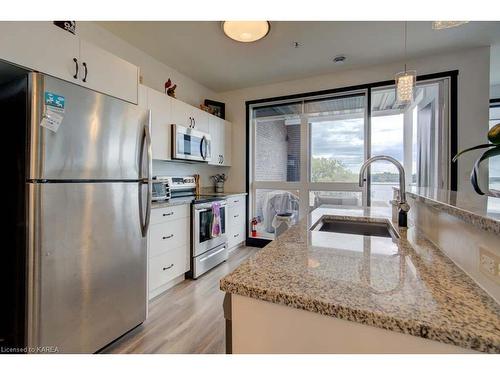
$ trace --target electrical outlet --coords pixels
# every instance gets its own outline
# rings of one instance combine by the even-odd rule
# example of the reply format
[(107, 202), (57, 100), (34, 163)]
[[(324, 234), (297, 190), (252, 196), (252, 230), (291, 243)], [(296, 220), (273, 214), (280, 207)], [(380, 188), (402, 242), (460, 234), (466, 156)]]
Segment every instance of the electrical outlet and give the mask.
[(500, 256), (499, 256), (484, 248), (480, 247), (479, 250), (479, 268), (481, 272), (494, 280), (498, 283), (500, 283)]

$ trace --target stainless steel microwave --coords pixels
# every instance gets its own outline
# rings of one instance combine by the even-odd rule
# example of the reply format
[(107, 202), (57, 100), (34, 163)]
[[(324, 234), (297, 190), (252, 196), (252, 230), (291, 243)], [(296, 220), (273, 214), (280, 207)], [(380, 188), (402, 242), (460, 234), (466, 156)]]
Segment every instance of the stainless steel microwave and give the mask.
[(172, 127), (172, 159), (206, 162), (211, 161), (211, 138), (210, 134), (196, 130), (195, 129), (174, 124)]

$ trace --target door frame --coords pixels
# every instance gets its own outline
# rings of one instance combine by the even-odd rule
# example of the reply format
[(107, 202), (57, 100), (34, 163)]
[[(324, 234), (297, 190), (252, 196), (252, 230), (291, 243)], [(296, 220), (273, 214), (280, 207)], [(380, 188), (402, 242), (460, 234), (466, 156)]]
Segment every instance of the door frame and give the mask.
[[(295, 94), (251, 100), (245, 102), (246, 126), (246, 171), (245, 175), (246, 181), (246, 191), (248, 198), (246, 201), (246, 242), (247, 246), (265, 247), (271, 240), (250, 237), (250, 219), (252, 200), (250, 196), (250, 181), (252, 170), (250, 162), (251, 142), (252, 137), (251, 132), (251, 111), (254, 106), (262, 107), (271, 106), (296, 100), (302, 100), (313, 97), (329, 96), (346, 92), (366, 91), (367, 99), (367, 114), (365, 130), (365, 150), (369, 149), (368, 145), (370, 141), (370, 134), (371, 124), (371, 89), (381, 87), (395, 85), (395, 80), (386, 80), (364, 84)], [(450, 106), (449, 111), (450, 143), (450, 160), (458, 152), (458, 80), (459, 70), (443, 71), (443, 72), (421, 75), (416, 77), (417, 82), (437, 79), (450, 78), (449, 95), (449, 102)], [(456, 191), (457, 187), (458, 169), (458, 161), (450, 166), (450, 189)], [(366, 204), (369, 205), (371, 201), (367, 193)], [(369, 179), (367, 179), (367, 188), (369, 192)], [(301, 172), (305, 167), (301, 166)], [(371, 155), (366, 155), (367, 159)]]

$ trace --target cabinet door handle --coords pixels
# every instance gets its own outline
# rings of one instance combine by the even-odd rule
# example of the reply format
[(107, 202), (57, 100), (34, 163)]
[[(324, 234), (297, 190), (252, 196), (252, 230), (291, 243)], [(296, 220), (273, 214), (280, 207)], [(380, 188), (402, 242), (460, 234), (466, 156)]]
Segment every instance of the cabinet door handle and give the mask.
[(166, 267), (163, 267), (163, 271), (170, 269), (175, 265), (173, 263), (168, 266)]
[(232, 202), (236, 203), (239, 203), (239, 200), (235, 200)]
[(239, 214), (233, 216), (234, 218), (238, 218), (239, 216)]
[(194, 117), (192, 118), (193, 122), (193, 127), (194, 129), (196, 125), (196, 121)]
[(170, 212), (168, 213), (164, 213), (163, 215), (164, 217), (173, 215), (174, 213), (175, 212)]
[(233, 237), (235, 238), (239, 236), (239, 234), (235, 234)]
[(173, 234), (166, 236), (162, 237), (163, 240), (172, 238), (174, 235), (175, 234)]
[(77, 79), (78, 77), (79, 67), (77, 58), (73, 58), (73, 60), (75, 64), (75, 74), (73, 76), (74, 79)]
[(84, 68), (84, 76), (82, 80), (83, 82), (87, 82), (88, 69), (87, 66), (86, 62), (83, 62), (82, 64)]
[(224, 162), (224, 155), (221, 155), (222, 159), (222, 165)]

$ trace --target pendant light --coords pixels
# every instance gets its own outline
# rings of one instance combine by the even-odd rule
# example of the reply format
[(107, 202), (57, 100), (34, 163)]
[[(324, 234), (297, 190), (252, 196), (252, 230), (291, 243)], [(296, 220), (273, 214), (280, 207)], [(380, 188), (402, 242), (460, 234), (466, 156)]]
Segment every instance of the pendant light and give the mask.
[(404, 26), (404, 58), (405, 60), (404, 71), (400, 72), (395, 75), (396, 89), (396, 98), (397, 104), (402, 105), (406, 105), (410, 104), (413, 100), (414, 90), (416, 82), (416, 70), (407, 70), (407, 64), (406, 66), (407, 56), (407, 21), (405, 21)]

